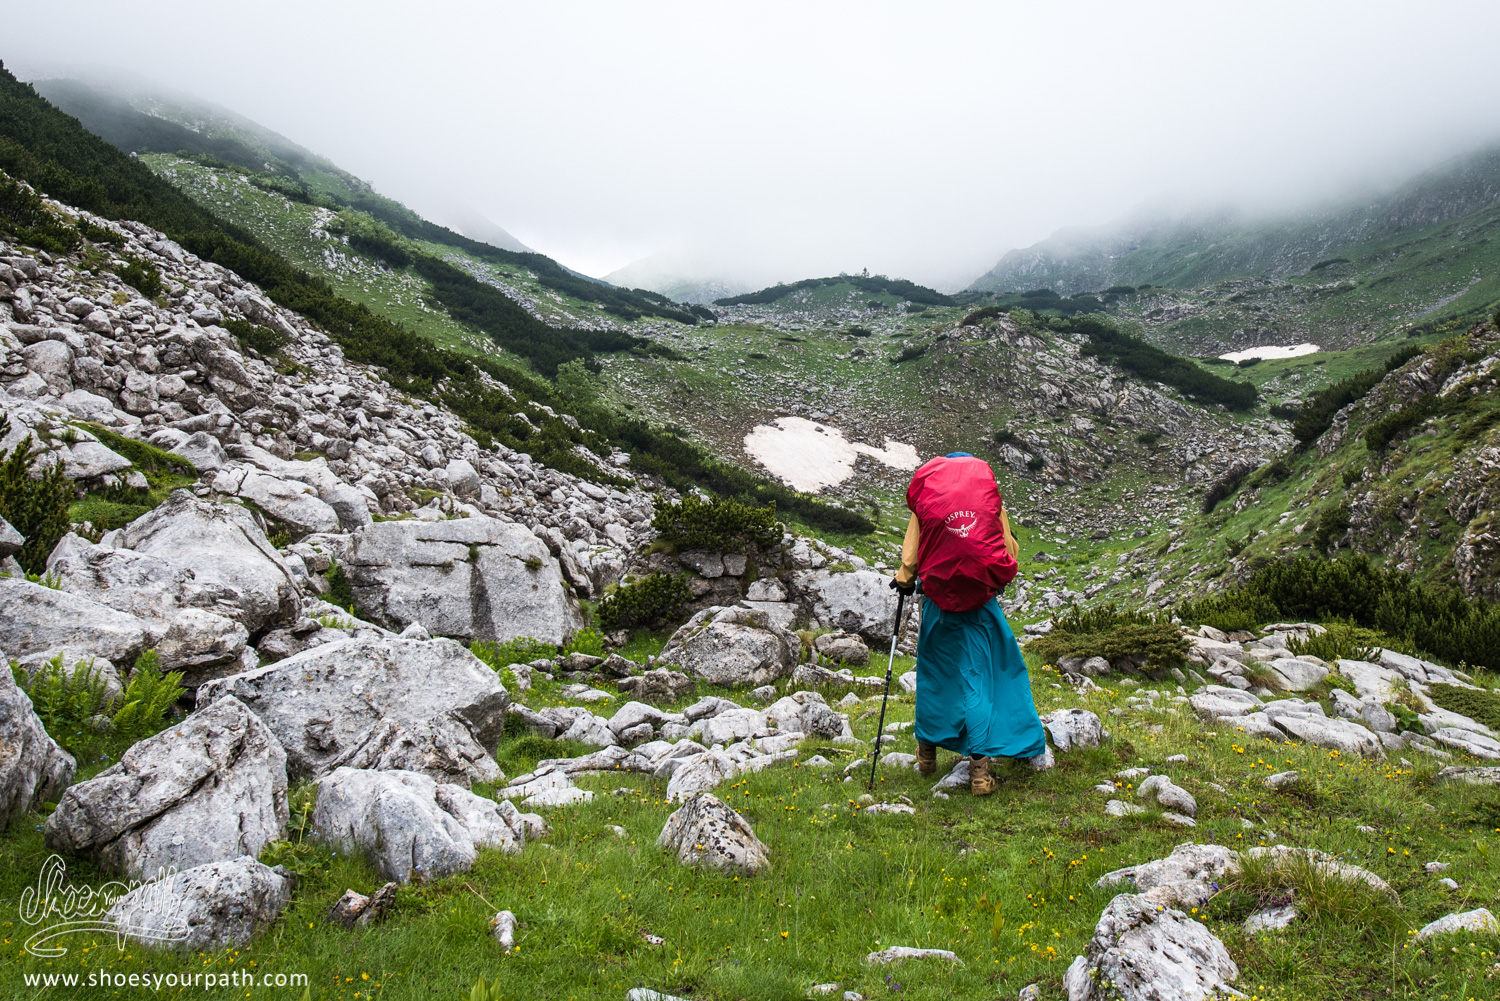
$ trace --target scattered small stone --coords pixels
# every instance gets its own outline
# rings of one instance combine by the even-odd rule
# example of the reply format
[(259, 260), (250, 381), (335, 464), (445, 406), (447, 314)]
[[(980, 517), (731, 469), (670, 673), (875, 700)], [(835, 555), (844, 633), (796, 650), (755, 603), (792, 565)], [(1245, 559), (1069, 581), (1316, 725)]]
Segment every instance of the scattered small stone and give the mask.
[(1491, 912), (1484, 908), (1478, 908), (1467, 912), (1452, 913), (1429, 923), (1417, 932), (1415, 938), (1419, 941), (1439, 935), (1462, 931), (1493, 934), (1500, 933), (1500, 923)]
[(492, 935), (498, 944), (508, 953), (514, 946), (514, 935), (517, 925), (517, 920), (514, 914), (508, 910), (501, 910), (489, 921), (489, 927)]
[(915, 814), (914, 806), (898, 803), (882, 803), (868, 806), (862, 812), (866, 814)]
[(1105, 805), (1105, 815), (1113, 817), (1123, 817), (1145, 813), (1145, 808), (1139, 805), (1111, 798)]
[(1034, 984), (1022, 988), (1018, 995), (1018, 1001), (1040, 1001), (1040, 989), (1038, 985)]
[(628, 832), (624, 827), (617, 825), (608, 825), (608, 829), (611, 830), (615, 837), (622, 839), (628, 836)]
[(397, 883), (393, 881), (382, 885), (372, 896), (365, 896), (350, 889), (335, 903), (326, 916), (328, 920), (339, 922), (347, 928), (368, 926), (379, 922), (394, 905)]
[(1267, 908), (1255, 911), (1246, 918), (1244, 925), (1246, 932), (1251, 933), (1265, 931), (1278, 930), (1286, 927), (1298, 916), (1295, 906), (1288, 905), (1279, 907)]
[(889, 948), (868, 954), (865, 960), (867, 965), (880, 965), (909, 960), (924, 960), (933, 959), (956, 963), (961, 962), (953, 951), (938, 949), (902, 947), (889, 947)]
[(1151, 771), (1149, 767), (1133, 767), (1135, 768), (1126, 769), (1116, 773), (1116, 778), (1123, 781), (1129, 781), (1133, 782), (1150, 775)]
[(1169, 811), (1165, 811), (1162, 818), (1169, 822), (1184, 827), (1197, 827), (1196, 822), (1193, 818), (1177, 813)]
[(1106, 782), (1097, 784), (1094, 788), (1094, 791), (1105, 794), (1112, 795), (1116, 790), (1116, 786), (1111, 783)]
[(801, 763), (805, 767), (818, 769), (832, 767), (835, 764), (821, 755), (815, 754)]
[(686, 999), (647, 988), (633, 988), (627, 992), (626, 1001), (691, 1001)]
[(1185, 763), (1190, 762), (1190, 758), (1185, 754), (1175, 754), (1166, 758), (1165, 761), (1171, 763)]
[(1359, 832), (1367, 834), (1377, 834), (1379, 831), (1375, 828), (1368, 825), (1360, 825), (1356, 828)]
[(841, 985), (837, 983), (826, 983), (812, 986), (809, 990), (809, 995), (823, 995), (832, 994), (840, 990)]
[(649, 945), (658, 946), (665, 945), (666, 941), (664, 937), (659, 936), (643, 929), (638, 933), (641, 940)]
[(1456, 891), (1459, 889), (1459, 885), (1455, 880), (1445, 877), (1438, 881), (1438, 883), (1451, 891)]
[(1450, 867), (1450, 863), (1438, 862), (1429, 862), (1424, 865), (1424, 870), (1431, 875), (1445, 871)]
[(1277, 790), (1297, 785), (1300, 781), (1299, 771), (1291, 770), (1274, 774), (1264, 779), (1262, 784), (1268, 789)]
[(636, 790), (630, 787), (619, 787), (612, 791), (612, 795), (618, 797), (633, 794)]

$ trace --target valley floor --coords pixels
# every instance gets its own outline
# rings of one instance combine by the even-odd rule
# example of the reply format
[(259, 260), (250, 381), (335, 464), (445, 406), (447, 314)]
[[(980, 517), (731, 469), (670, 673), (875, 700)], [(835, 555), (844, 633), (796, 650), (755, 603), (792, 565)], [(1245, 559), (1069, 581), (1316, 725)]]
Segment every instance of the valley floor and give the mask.
[[(1040, 711), (1077, 706), (1097, 712), (1112, 735), (1100, 748), (1062, 753), (1050, 773), (1007, 764), (996, 795), (976, 799), (962, 786), (941, 800), (918, 773), (883, 766), (876, 791), (878, 802), (912, 801), (913, 815), (868, 815), (858, 803), (869, 771), (843, 772), (861, 753), (810, 737), (796, 762), (741, 776), (714, 791), (747, 819), (770, 850), (770, 874), (739, 878), (681, 866), (655, 842), (675, 804), (664, 803), (664, 784), (631, 772), (580, 779), (595, 801), (546, 812), (553, 831), (511, 857), (488, 849), (466, 875), (399, 889), (394, 911), (380, 927), (346, 932), (324, 916), (347, 887), (369, 894), (383, 882), (362, 860), (316, 852), (307, 861), (291, 905), (274, 927), (245, 949), (182, 957), (133, 946), (117, 952), (113, 936), (94, 933), (64, 939), (67, 955), (51, 961), (27, 956), (20, 944), (32, 932), (11, 911), (47, 859), (39, 817), (18, 820), (0, 839), (0, 896), (10, 902), (2, 936), (13, 960), (1, 976), (9, 997), (297, 997), (301, 988), (139, 990), (69, 987), (64, 993), (27, 985), (33, 975), (306, 973), (311, 999), (466, 998), (482, 976), (506, 999), (621, 999), (637, 985), (701, 1000), (805, 998), (813, 985), (834, 983), (870, 998), (1008, 998), (1035, 982), (1043, 999), (1063, 999), (1062, 973), (1089, 940), (1100, 912), (1120, 888), (1096, 888), (1101, 874), (1166, 855), (1180, 842), (1311, 847), (1378, 874), (1399, 894), (1399, 904), (1358, 892), (1304, 903), (1304, 915), (1284, 930), (1249, 934), (1240, 923), (1261, 900), (1253, 889), (1229, 887), (1192, 913), (1222, 939), (1241, 971), (1238, 989), (1255, 999), (1491, 998), (1500, 984), (1497, 936), (1455, 936), (1417, 943), (1411, 933), (1443, 914), (1496, 904), (1500, 871), (1489, 859), (1500, 830), (1500, 804), (1493, 789), (1432, 781), (1444, 762), (1408, 751), (1412, 759), (1367, 760), (1203, 726), (1167, 683), (1154, 710), (1125, 679), (1084, 695), (1032, 659), (1033, 692)], [(1115, 776), (1133, 766), (1167, 774), (1198, 800), (1197, 829), (1176, 827), (1155, 809), (1121, 819), (1104, 815), (1106, 799), (1132, 800), (1131, 780)], [(560, 752), (556, 742), (522, 736), (502, 744), (497, 760), (513, 776)], [(865, 955), (892, 945), (951, 949), (962, 962), (866, 966)], [(505, 955), (486, 927), (498, 909), (512, 910), (520, 921), (515, 950)], [(858, 737), (873, 739), (879, 696), (849, 711)], [(1296, 790), (1268, 791), (1264, 777), (1293, 768), (1304, 776)], [(564, 702), (559, 686), (543, 685), (524, 698), (534, 709)], [(102, 882), (89, 864), (69, 858), (68, 878), (75, 886)], [(913, 719), (911, 695), (892, 697), (887, 722)], [(1446, 890), (1423, 865), (1440, 861), (1459, 888)], [(900, 732), (895, 750), (915, 750), (909, 731)], [(831, 768), (808, 767), (813, 754), (831, 760)], [(940, 776), (955, 758), (940, 754)]]

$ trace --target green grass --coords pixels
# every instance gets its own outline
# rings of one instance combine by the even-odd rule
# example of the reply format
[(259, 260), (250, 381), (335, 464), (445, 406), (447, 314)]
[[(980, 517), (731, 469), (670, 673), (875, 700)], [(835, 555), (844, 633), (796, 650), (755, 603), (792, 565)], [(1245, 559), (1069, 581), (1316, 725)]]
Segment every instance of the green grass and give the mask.
[[(503, 998), (618, 998), (638, 984), (700, 999), (802, 998), (813, 983), (834, 981), (873, 998), (1005, 997), (1036, 981), (1047, 999), (1061, 999), (1061, 973), (1083, 946), (1111, 892), (1092, 887), (1100, 874), (1163, 855), (1189, 837), (1241, 847), (1261, 843), (1320, 848), (1378, 873), (1402, 896), (1377, 922), (1351, 923), (1370, 902), (1326, 900), (1317, 913), (1276, 935), (1246, 936), (1235, 922), (1234, 899), (1270, 888), (1248, 882), (1204, 915), (1244, 971), (1240, 988), (1263, 999), (1484, 998), (1497, 944), (1492, 936), (1415, 946), (1407, 932), (1449, 911), (1494, 903), (1500, 875), (1487, 858), (1500, 822), (1491, 794), (1471, 786), (1432, 786), (1436, 763), (1362, 762), (1312, 748), (1201, 730), (1192, 714), (1158, 711), (1109, 716), (1135, 690), (1125, 686), (1075, 698), (1049, 670), (1032, 665), (1038, 708), (1082, 705), (1104, 715), (1114, 738), (1101, 749), (1060, 756), (1060, 768), (1045, 775), (1005, 764), (996, 795), (976, 801), (965, 790), (935, 801), (919, 775), (882, 768), (878, 798), (910, 797), (916, 816), (866, 817), (854, 807), (864, 781), (842, 783), (842, 772), (780, 766), (726, 784), (715, 791), (744, 814), (771, 851), (771, 874), (739, 879), (682, 867), (653, 846), (669, 812), (661, 784), (636, 773), (582, 778), (598, 795), (594, 804), (549, 812), (553, 833), (512, 857), (485, 850), (472, 872), (424, 887), (402, 888), (394, 914), (379, 928), (346, 932), (321, 917), (346, 887), (369, 893), (381, 880), (359, 860), (337, 857), (301, 881), (289, 909), (269, 932), (243, 950), (183, 958), (132, 946), (121, 954), (100, 935), (74, 938), (68, 957), (51, 964), (20, 955), (5, 974), (106, 968), (119, 973), (247, 969), (310, 974), (313, 998), (464, 998), (476, 978), (499, 979)], [(1139, 763), (1166, 769), (1199, 799), (1199, 830), (1185, 833), (1152, 813), (1123, 820), (1105, 818), (1094, 784)], [(0, 838), (0, 894), (14, 901), (47, 854), (33, 818), (23, 818)], [(953, 949), (965, 965), (863, 966), (865, 953), (896, 944)], [(579, 752), (534, 737), (505, 742), (498, 758), (512, 776), (550, 754)], [(520, 919), (519, 951), (501, 956), (485, 925), (503, 907)], [(1295, 793), (1267, 793), (1259, 779), (1288, 767), (1303, 771), (1305, 786)], [(1420, 865), (1445, 860), (1463, 889), (1449, 896)], [(853, 711), (856, 733), (872, 737), (878, 702)], [(810, 739), (802, 749), (844, 763), (856, 756)], [(906, 695), (891, 700), (888, 721), (911, 720), (914, 704)], [(74, 882), (102, 881), (87, 861), (68, 861)], [(535, 707), (559, 700), (557, 685), (541, 685), (526, 701)], [(1187, 765), (1163, 765), (1174, 752), (1190, 755)], [(664, 947), (645, 944), (643, 931), (666, 938)], [(14, 948), (25, 929), (2, 928)], [(894, 748), (914, 750), (907, 731)]]

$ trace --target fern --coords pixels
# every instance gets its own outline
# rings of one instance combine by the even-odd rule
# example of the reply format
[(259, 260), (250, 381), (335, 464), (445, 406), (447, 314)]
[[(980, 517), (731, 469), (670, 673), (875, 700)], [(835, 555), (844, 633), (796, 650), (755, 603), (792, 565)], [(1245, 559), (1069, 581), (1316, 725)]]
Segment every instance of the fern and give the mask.
[(110, 708), (114, 741), (129, 744), (158, 732), (165, 723), (168, 712), (185, 691), (181, 686), (182, 672), (161, 673), (159, 659), (152, 649), (138, 656), (128, 685)]
[(71, 673), (63, 666), (63, 655), (59, 653), (31, 674), (12, 661), (11, 670), (17, 683), (28, 695), (36, 713), (53, 739), (70, 751), (86, 746), (94, 741), (93, 721), (108, 709), (107, 685), (101, 669), (96, 669), (92, 660), (76, 663)]

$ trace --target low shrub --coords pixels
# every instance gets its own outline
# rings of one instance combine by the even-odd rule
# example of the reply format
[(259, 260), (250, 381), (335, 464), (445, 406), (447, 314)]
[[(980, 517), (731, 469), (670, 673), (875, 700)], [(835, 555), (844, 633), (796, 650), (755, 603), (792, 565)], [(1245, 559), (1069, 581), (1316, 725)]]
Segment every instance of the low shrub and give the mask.
[(1112, 663), (1127, 657), (1144, 657), (1148, 669), (1165, 670), (1185, 664), (1189, 646), (1180, 629), (1161, 615), (1144, 611), (1121, 611), (1111, 603), (1090, 608), (1073, 607), (1053, 619), (1053, 632), (1029, 643), (1027, 649), (1053, 662), (1065, 657), (1103, 657)]
[(657, 496), (652, 523), (661, 542), (684, 549), (723, 552), (741, 551), (752, 544), (766, 550), (780, 541), (781, 532), (777, 523), (775, 502), (759, 506), (727, 498), (705, 499), (689, 494), (676, 504)]
[(1304, 555), (1263, 565), (1239, 590), (1181, 604), (1177, 611), (1183, 622), (1206, 623), (1225, 630), (1250, 628), (1283, 618), (1309, 621), (1346, 620), (1394, 639), (1406, 649), (1426, 651), (1432, 658), (1454, 664), (1463, 662), (1491, 669), (1500, 667), (1500, 607), (1440, 586), (1415, 584), (1407, 573), (1375, 566), (1366, 554), (1350, 554), (1331, 561)]
[(1326, 623), (1326, 632), (1311, 635), (1305, 640), (1293, 638), (1288, 641), (1287, 648), (1294, 656), (1307, 655), (1314, 656), (1331, 664), (1341, 659), (1361, 661), (1378, 661), (1380, 649), (1386, 642), (1386, 638), (1374, 631), (1357, 626), (1350, 620), (1336, 620)]
[(341, 564), (334, 559), (323, 575), (331, 587), (324, 597), (327, 602), (349, 610), (353, 613), (354, 598), (351, 582)]
[(1291, 430), (1301, 446), (1306, 447), (1316, 440), (1331, 426), (1334, 416), (1344, 407), (1362, 398), (1389, 373), (1423, 352), (1419, 345), (1409, 344), (1396, 352), (1379, 367), (1363, 371), (1321, 390), (1309, 399), (1298, 411)]
[(1350, 506), (1346, 503), (1322, 508), (1315, 517), (1313, 525), (1313, 547), (1322, 552), (1327, 553), (1339, 543), (1347, 533), (1351, 522)]
[[(73, 501), (73, 486), (63, 473), (63, 464), (59, 462), (41, 471), (35, 469), (38, 456), (35, 437), (29, 436), (0, 461), (0, 515), (25, 537), (26, 542), (15, 555), (22, 568), (30, 573), (40, 573), (45, 567), (48, 556), (70, 526), (69, 508)], [(9, 433), (10, 423), (7, 415), (0, 415), (0, 439)]]
[(274, 356), (290, 343), (290, 338), (283, 332), (243, 320), (227, 319), (220, 324), (233, 335), (242, 348), (252, 350), (263, 357), (270, 358)]
[(1495, 730), (1500, 730), (1500, 693), (1491, 690), (1467, 688), (1449, 684), (1430, 684), (1427, 693), (1430, 699), (1441, 708), (1467, 716)]
[(166, 725), (171, 709), (184, 692), (181, 672), (161, 673), (155, 651), (146, 651), (137, 658), (130, 680), (122, 692), (110, 698), (102, 670), (95, 667), (92, 659), (75, 663), (70, 672), (64, 665), (61, 652), (32, 674), (12, 661), (11, 670), (19, 688), (26, 692), (50, 737), (81, 762), (92, 761), (101, 754), (118, 756), (137, 741), (158, 732)]
[(605, 656), (604, 636), (599, 630), (591, 627), (586, 627), (577, 631), (564, 647), (562, 651), (564, 655), (578, 653), (601, 657)]
[(10, 233), (25, 243), (53, 254), (67, 254), (79, 245), (80, 235), (77, 229), (65, 223), (61, 217), (47, 208), (34, 191), (7, 177), (0, 177), (0, 229)]
[(623, 584), (600, 602), (596, 614), (599, 622), (607, 630), (627, 629), (649, 623), (659, 618), (672, 619), (679, 615), (683, 605), (691, 600), (691, 592), (683, 575), (653, 574), (627, 584)]
[(924, 344), (910, 345), (903, 348), (892, 360), (892, 364), (899, 364), (922, 357), (928, 349), (928, 345)]
[(1003, 315), (1009, 310), (995, 305), (990, 305), (975, 310), (966, 315), (961, 321), (959, 326), (964, 327), (977, 325), (986, 319)]
[(488, 641), (478, 640), (471, 642), (469, 651), (494, 670), (499, 671), (514, 663), (528, 663), (535, 660), (548, 659), (557, 656), (557, 646), (529, 637), (522, 636), (505, 641)]
[(134, 288), (146, 299), (156, 299), (165, 290), (159, 269), (148, 261), (127, 255), (123, 259), (125, 263), (114, 270), (116, 275), (126, 284)]

